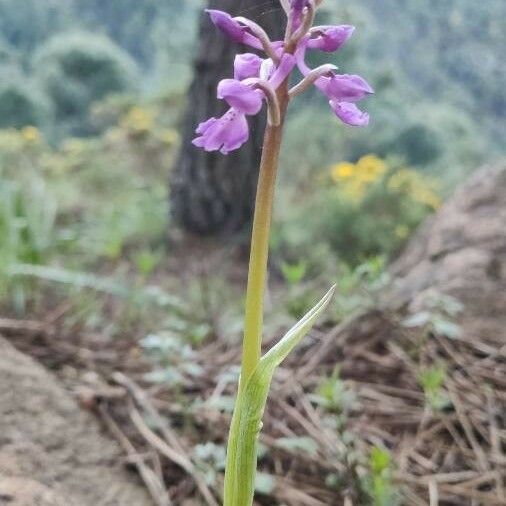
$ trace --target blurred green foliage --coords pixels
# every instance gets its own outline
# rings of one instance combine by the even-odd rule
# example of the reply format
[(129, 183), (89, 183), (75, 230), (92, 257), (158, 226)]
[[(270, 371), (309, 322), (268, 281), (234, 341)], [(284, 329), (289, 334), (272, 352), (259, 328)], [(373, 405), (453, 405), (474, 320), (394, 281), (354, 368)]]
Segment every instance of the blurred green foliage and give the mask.
[(391, 456), (388, 450), (377, 446), (372, 448), (369, 459), (369, 474), (365, 479), (365, 487), (369, 494), (371, 502), (373, 506), (395, 506), (400, 504), (399, 492), (395, 486), (393, 473), (394, 469), (394, 464)]
[[(284, 154), (285, 164), (291, 169), (290, 177), (304, 180), (305, 175), (340, 159), (355, 161), (367, 153), (375, 153), (383, 157), (401, 156), (406, 164), (434, 174), (440, 174), (447, 189), (451, 189), (463, 176), (480, 164), (505, 154), (504, 137), (506, 133), (503, 118), (506, 111), (506, 71), (499, 48), (506, 47), (506, 4), (501, 0), (486, 0), (482, 5), (468, 0), (461, 1), (416, 0), (407, 4), (394, 0), (364, 0), (360, 2), (324, 2), (321, 24), (334, 23), (336, 19), (356, 25), (357, 30), (345, 49), (337, 54), (334, 61), (343, 73), (357, 73), (366, 77), (376, 90), (376, 95), (363, 104), (371, 114), (372, 122), (368, 129), (342, 129), (328, 113), (327, 103), (316, 92), (305, 97), (288, 124), (288, 141)], [(321, 55), (314, 55), (314, 63), (322, 63)]]
[(317, 224), (320, 233), (326, 235), (332, 248), (348, 263), (355, 265), (372, 256), (384, 255), (390, 258), (397, 253), (406, 240), (426, 216), (438, 208), (441, 202), (433, 182), (416, 171), (393, 164), (389, 164), (374, 155), (363, 156), (356, 164), (344, 162), (331, 167), (331, 179), (335, 184), (320, 194), (320, 198), (325, 199), (325, 206), (322, 206), (321, 223)]
[(94, 34), (82, 32), (57, 35), (42, 46), (34, 58), (34, 68), (43, 89), (52, 102), (58, 128), (63, 130), (63, 136), (88, 134), (93, 133), (88, 116), (91, 104), (111, 94), (125, 93), (133, 89), (136, 78), (135, 64), (129, 55), (107, 38)]
[(447, 371), (444, 362), (421, 370), (418, 375), (418, 380), (424, 391), (427, 405), (436, 412), (452, 404), (443, 389), (445, 383), (447, 379)]
[[(415, 170), (407, 168), (397, 162), (384, 160), (375, 155), (364, 155), (356, 163), (344, 162), (333, 164), (326, 172), (321, 172), (311, 191), (306, 187), (304, 191), (305, 199), (295, 205), (286, 204), (279, 224), (275, 226), (273, 237), (273, 247), (280, 254), (295, 264), (303, 258), (309, 263), (309, 268), (327, 253), (332, 251), (343, 261), (354, 267), (373, 257), (383, 256), (390, 259), (394, 256), (424, 218), (441, 205), (437, 182)], [(296, 202), (300, 194), (297, 190), (292, 197)]]
[(19, 78), (4, 81), (0, 85), (0, 128), (20, 128), (26, 126), (42, 126), (47, 118), (49, 111), (49, 105), (44, 95), (38, 91), (34, 85), (30, 86), (24, 79)]
[[(295, 317), (305, 312), (313, 296), (310, 280), (322, 270), (341, 279), (341, 293), (337, 296), (339, 317), (367, 303), (366, 288), (383, 282), (383, 265), (397, 253), (420, 222), (438, 207), (439, 201), (467, 171), (504, 152), (501, 118), (505, 109), (504, 72), (500, 49), (505, 43), (505, 3), (501, 0), (486, 0), (486, 9), (468, 0), (417, 0), (401, 6), (396, 0), (358, 2), (326, 1), (320, 22), (350, 22), (359, 27), (354, 37), (334, 59), (342, 71), (366, 76), (378, 93), (364, 105), (373, 119), (370, 129), (346, 129), (330, 114), (325, 100), (315, 92), (303, 96), (291, 109), (284, 151), (281, 189), (272, 240), (274, 270), (290, 287), (285, 311)], [(115, 268), (123, 262), (141, 278), (150, 279), (162, 263), (167, 222), (166, 175), (178, 137), (176, 129), (184, 103), (185, 87), (191, 75), (198, 17), (204, 1), (108, 0), (0, 0), (0, 128), (12, 129), (0, 132), (0, 181), (5, 194), (3, 214), (17, 215), (7, 227), (30, 241), (27, 202), (46, 217), (46, 207), (56, 205), (55, 218), (46, 223), (47, 238), (56, 246), (41, 250), (33, 262), (60, 263), (69, 268), (92, 269), (104, 262)], [(272, 6), (261, 2), (254, 14), (267, 15)], [(19, 251), (8, 256), (16, 262), (29, 261)], [(326, 62), (330, 56), (313, 54), (314, 64)], [(12, 198), (18, 203), (13, 213)]]
[(20, 272), (20, 266), (55, 266), (73, 270), (99, 270), (104, 263), (114, 269), (120, 268), (125, 258), (129, 260), (131, 269), (140, 277), (148, 278), (158, 266), (164, 249), (168, 218), (166, 185), (159, 183), (165, 179), (165, 163), (171, 159), (178, 142), (178, 133), (158, 122), (156, 113), (150, 111), (150, 106), (136, 105), (119, 114), (116, 124), (108, 128), (103, 137), (86, 139), (70, 138), (55, 148), (46, 142), (41, 131), (33, 126), (0, 131), (0, 299), (8, 295), (18, 310), (23, 309), (27, 287), (24, 276), (13, 276), (12, 272)]
[[(320, 22), (351, 22), (359, 27), (350, 44), (334, 58), (343, 72), (360, 73), (369, 79), (378, 93), (365, 106), (371, 113), (373, 124), (366, 130), (343, 129), (329, 113), (326, 102), (315, 93), (307, 95), (292, 113), (284, 158), (293, 175), (300, 177), (341, 159), (356, 161), (366, 153), (376, 153), (382, 157), (401, 156), (408, 165), (444, 174), (445, 182), (451, 187), (463, 174), (489, 158), (504, 154), (504, 124), (501, 120), (506, 110), (505, 73), (501, 49), (506, 43), (506, 4), (501, 0), (489, 0), (479, 5), (469, 0), (419, 0), (400, 5), (398, 0), (347, 2), (324, 2)], [(40, 95), (45, 89), (54, 101), (55, 118), (47, 108), (45, 121), (37, 122), (32, 111), (11, 121), (3, 118), (4, 126), (46, 125), (46, 134), (56, 127), (58, 139), (62, 137), (61, 117), (70, 116), (67, 129), (74, 134), (93, 133), (97, 125), (89, 122), (89, 104), (107, 93), (129, 89), (132, 82), (117, 75), (118, 69), (126, 72), (133, 59), (142, 72), (136, 83), (138, 92), (152, 94), (162, 89), (181, 90), (190, 78), (198, 15), (204, 3), (200, 0), (158, 2), (154, 0), (53, 0), (46, 2), (35, 0), (0, 0), (0, 76), (3, 81), (15, 74), (33, 82)], [(102, 77), (91, 80), (80, 71), (93, 68)], [(256, 14), (267, 15), (271, 6), (261, 3)], [(41, 64), (41, 54), (52, 54), (51, 65)], [(74, 63), (62, 64), (64, 48)], [(313, 55), (315, 64), (328, 59), (328, 55)], [(65, 45), (79, 45), (78, 53)], [(312, 132), (310, 146), (307, 137), (308, 129)]]
[(25, 307), (26, 291), (28, 286), (25, 282), (10, 278), (9, 271), (12, 265), (25, 263), (38, 264), (51, 260), (57, 240), (55, 226), (57, 207), (56, 201), (43, 178), (31, 169), (44, 150), (39, 130), (34, 127), (26, 127), (21, 130), (0, 130), (0, 299), (9, 295), (16, 309), (21, 310)]
[(196, 27), (196, 15), (201, 4), (199, 0), (157, 2), (153, 0), (134, 1), (130, 0), (73, 0), (40, 2), (36, 0), (0, 0), (0, 76), (2, 84), (0, 91), (0, 127), (20, 127), (31, 125), (43, 127), (46, 135), (53, 142), (60, 142), (68, 136), (97, 134), (99, 126), (90, 119), (91, 105), (112, 93), (141, 92), (155, 93), (168, 88), (181, 90), (190, 76), (191, 58), (188, 48), (192, 46)]

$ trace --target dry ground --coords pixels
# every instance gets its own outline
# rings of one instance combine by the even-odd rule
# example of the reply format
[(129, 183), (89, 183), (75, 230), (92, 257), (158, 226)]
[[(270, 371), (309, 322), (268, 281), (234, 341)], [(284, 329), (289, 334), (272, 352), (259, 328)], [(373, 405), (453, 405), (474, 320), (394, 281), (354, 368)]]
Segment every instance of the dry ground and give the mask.
[[(258, 496), (258, 505), (362, 505), (364, 500), (359, 486), (367, 469), (366, 457), (373, 446), (386, 447), (395, 461), (394, 480), (401, 493), (401, 505), (493, 506), (506, 504), (506, 299), (506, 166), (479, 171), (417, 235), (401, 259), (391, 268), (397, 280), (378, 308), (337, 325), (315, 329), (276, 374), (261, 439), (268, 452), (260, 461), (261, 470), (277, 478), (271, 494)], [(68, 331), (54, 310), (47, 319), (33, 322), (0, 321), (2, 329), (16, 346), (52, 368), (80, 401), (82, 410), (93, 411), (124, 451), (121, 457), (103, 435), (93, 428), (98, 447), (90, 453), (108, 466), (127, 462), (141, 476), (156, 505), (218, 505), (221, 483), (207, 484), (191, 449), (198, 443), (211, 442), (224, 445), (231, 415), (217, 403), (234, 395), (234, 381), (229, 382), (231, 364), (239, 363), (239, 346), (218, 336), (203, 344), (195, 358), (202, 374), (187, 378), (179, 388), (146, 384), (143, 376), (150, 366), (142, 355), (134, 338), (109, 340), (97, 335)], [(0, 435), (10, 434), (29, 417), (31, 437), (45, 445), (67, 425), (77, 443), (91, 421), (89, 415), (78, 411), (59, 386), (53, 395), (58, 399), (45, 401), (29, 386), (12, 399), (11, 388), (2, 383)], [(47, 448), (48, 459), (40, 465), (27, 449), (18, 454), (41, 473), (40, 484), (59, 486), (58, 477), (72, 473), (77, 492), (86, 480), (80, 450), (74, 455), (59, 438)], [(403, 325), (405, 317), (426, 310), (424, 305), (435, 293), (458, 297), (465, 309), (457, 319), (461, 333), (449, 336), (429, 323), (412, 330)], [(329, 427), (330, 411), (315, 402), (314, 395), (323, 381), (333, 375), (336, 364), (340, 367), (343, 391), (349, 400), (340, 406), (340, 426)], [(431, 409), (419, 381), (420, 371), (444, 362), (446, 371), (440, 394), (448, 401), (439, 409)], [(282, 438), (312, 438), (312, 451), (288, 449), (278, 443)], [(58, 423), (46, 435), (44, 419), (54, 417)], [(81, 504), (101, 504), (99, 487), (91, 489), (98, 498)], [(33, 361), (21, 375), (32, 378)], [(339, 486), (331, 487), (327, 477), (335, 475)], [(10, 447), (2, 438), (2, 455)], [(67, 453), (67, 461), (52, 456)], [(13, 362), (3, 350), (1, 358)]]

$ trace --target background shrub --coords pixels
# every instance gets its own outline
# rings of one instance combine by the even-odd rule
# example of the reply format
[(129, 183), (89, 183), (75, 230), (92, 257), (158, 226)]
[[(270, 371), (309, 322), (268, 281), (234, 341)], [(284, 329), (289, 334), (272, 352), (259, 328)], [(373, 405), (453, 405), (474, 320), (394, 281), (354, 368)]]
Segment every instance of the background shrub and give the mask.
[[(273, 247), (281, 258), (295, 263), (302, 258), (307, 260), (310, 267), (322, 258), (332, 258), (354, 267), (374, 257), (392, 258), (399, 250), (422, 220), (440, 206), (437, 182), (417, 170), (406, 168), (400, 163), (382, 159), (375, 155), (364, 155), (356, 163), (342, 162), (332, 165), (326, 173), (318, 177), (316, 186), (304, 188), (304, 199), (300, 199), (300, 191), (291, 197), (296, 200), (295, 204), (286, 203), (283, 207), (289, 211), (279, 219), (279, 224), (274, 226)], [(329, 255), (332, 250), (336, 255)]]
[(321, 221), (318, 225), (321, 234), (325, 235), (333, 250), (337, 252), (340, 258), (352, 265), (356, 265), (370, 257), (381, 255), (388, 257), (395, 255), (406, 240), (425, 217), (439, 207), (440, 201), (434, 182), (417, 171), (388, 163), (373, 155), (365, 155), (354, 164), (346, 162), (333, 166), (330, 171), (331, 185), (326, 189), (325, 204), (322, 208)]
[(63, 124), (67, 132), (75, 135), (93, 133), (88, 117), (91, 104), (113, 93), (125, 93), (135, 88), (136, 66), (128, 54), (104, 36), (81, 32), (58, 35), (48, 41), (35, 56), (34, 65), (42, 86), (54, 104), (55, 119)]
[(14, 80), (0, 83), (0, 128), (20, 128), (26, 126), (40, 126), (44, 124), (47, 118), (48, 112), (48, 107), (47, 100), (40, 91), (20, 80)]

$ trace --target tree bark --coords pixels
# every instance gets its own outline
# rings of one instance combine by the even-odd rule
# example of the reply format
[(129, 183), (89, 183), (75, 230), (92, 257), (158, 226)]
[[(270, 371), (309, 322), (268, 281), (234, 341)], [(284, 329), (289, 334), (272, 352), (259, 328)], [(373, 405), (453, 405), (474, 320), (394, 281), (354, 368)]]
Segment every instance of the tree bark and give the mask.
[[(216, 98), (216, 87), (220, 79), (232, 76), (234, 55), (238, 53), (251, 51), (251, 49), (233, 43), (213, 26), (205, 12), (201, 18), (198, 53), (194, 66), (194, 79), (189, 91), (187, 113), (184, 121), (182, 147), (170, 181), (172, 214), (178, 225), (186, 231), (203, 235), (216, 235), (236, 232), (251, 221), (265, 122), (265, 113), (248, 119), (251, 130), (251, 140), (240, 149), (226, 156), (219, 153), (208, 153), (194, 147), (191, 142), (195, 137), (195, 129), (199, 123), (213, 116), (219, 117), (228, 107)], [(260, 23), (273, 39), (281, 38), (284, 14), (278, 0), (260, 3), (256, 0), (210, 0), (209, 8), (224, 10), (233, 15), (243, 15)]]

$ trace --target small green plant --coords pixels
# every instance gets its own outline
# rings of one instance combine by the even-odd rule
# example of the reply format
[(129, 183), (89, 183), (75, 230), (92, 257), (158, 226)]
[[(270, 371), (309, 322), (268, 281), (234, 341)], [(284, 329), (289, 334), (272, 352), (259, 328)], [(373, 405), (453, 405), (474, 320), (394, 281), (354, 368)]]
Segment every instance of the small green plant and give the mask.
[(186, 376), (197, 377), (202, 374), (202, 370), (195, 362), (195, 352), (189, 344), (185, 342), (177, 336), (164, 332), (166, 333), (152, 334), (148, 336), (141, 341), (141, 346), (150, 354), (158, 367), (145, 375), (145, 380), (155, 383), (165, 383), (176, 386), (182, 385)]
[(339, 289), (336, 296), (335, 313), (338, 321), (353, 313), (367, 309), (376, 303), (378, 298), (390, 282), (390, 277), (386, 268), (386, 258), (382, 256), (372, 257), (355, 267), (351, 267), (345, 263), (339, 264)]
[(226, 457), (226, 449), (223, 445), (218, 445), (212, 442), (207, 442), (207, 443), (196, 445), (193, 450), (193, 455), (196, 462), (197, 466), (203, 474), (208, 485), (215, 485), (218, 479), (218, 475), (225, 469)]
[(317, 395), (313, 398), (316, 402), (324, 407), (329, 411), (339, 415), (347, 415), (347, 414), (356, 402), (356, 396), (353, 390), (349, 389), (340, 377), (340, 371), (338, 367), (336, 367), (331, 377), (323, 381), (318, 388)]
[(386, 449), (378, 447), (373, 447), (370, 454), (369, 461), (369, 474), (366, 479), (365, 487), (369, 494), (373, 506), (395, 506), (399, 504), (399, 500), (398, 491), (393, 482), (393, 462), (390, 454)]
[(426, 332), (430, 332), (450, 338), (457, 339), (461, 334), (460, 326), (455, 321), (463, 310), (463, 306), (459, 301), (452, 297), (447, 295), (435, 292), (430, 292), (425, 297), (423, 301), (423, 309), (409, 316), (403, 321), (403, 325), (408, 328), (423, 328)]
[(149, 276), (156, 268), (162, 260), (163, 256), (163, 252), (160, 250), (153, 251), (153, 250), (147, 248), (137, 252), (134, 256), (134, 262), (141, 275), (145, 276)]
[(359, 500), (359, 504), (366, 504), (368, 497), (367, 491), (364, 491), (363, 483), (361, 477), (362, 471), (366, 466), (366, 458), (358, 448), (356, 435), (349, 428), (349, 412), (358, 406), (355, 391), (341, 379), (339, 370), (337, 366), (332, 375), (321, 383), (311, 400), (325, 409), (326, 415), (323, 420), (324, 426), (331, 429), (337, 433), (340, 443), (340, 447), (336, 449), (336, 457), (343, 466), (345, 471), (338, 473), (331, 473), (326, 478), (327, 486), (334, 489), (351, 491), (355, 497)]
[(450, 401), (443, 388), (447, 378), (447, 372), (445, 364), (440, 364), (428, 368), (422, 369), (418, 375), (418, 380), (424, 392), (427, 405), (434, 411), (439, 411), (449, 406), (450, 405)]
[(31, 285), (24, 280), (13, 278), (9, 269), (18, 264), (39, 264), (47, 262), (54, 251), (54, 245), (57, 240), (55, 227), (56, 211), (56, 204), (42, 180), (35, 175), (23, 184), (7, 179), (0, 179), (0, 299), (9, 292), (12, 296), (12, 301), (19, 312), (23, 310), (26, 302), (26, 289)]
[(276, 440), (276, 447), (284, 449), (293, 452), (301, 452), (314, 457), (318, 454), (318, 445), (314, 439), (310, 437), (283, 437)]
[(296, 263), (292, 263), (282, 262), (281, 268), (284, 278), (290, 285), (296, 285), (302, 281), (306, 274), (307, 270), (307, 265), (304, 261), (300, 261)]
[(295, 263), (282, 262), (281, 267), (281, 271), (285, 280), (288, 285), (286, 300), (284, 303), (287, 313), (292, 317), (298, 320), (312, 307), (314, 300), (313, 290), (307, 284), (303, 284), (302, 282), (307, 272), (307, 264), (301, 260)]

